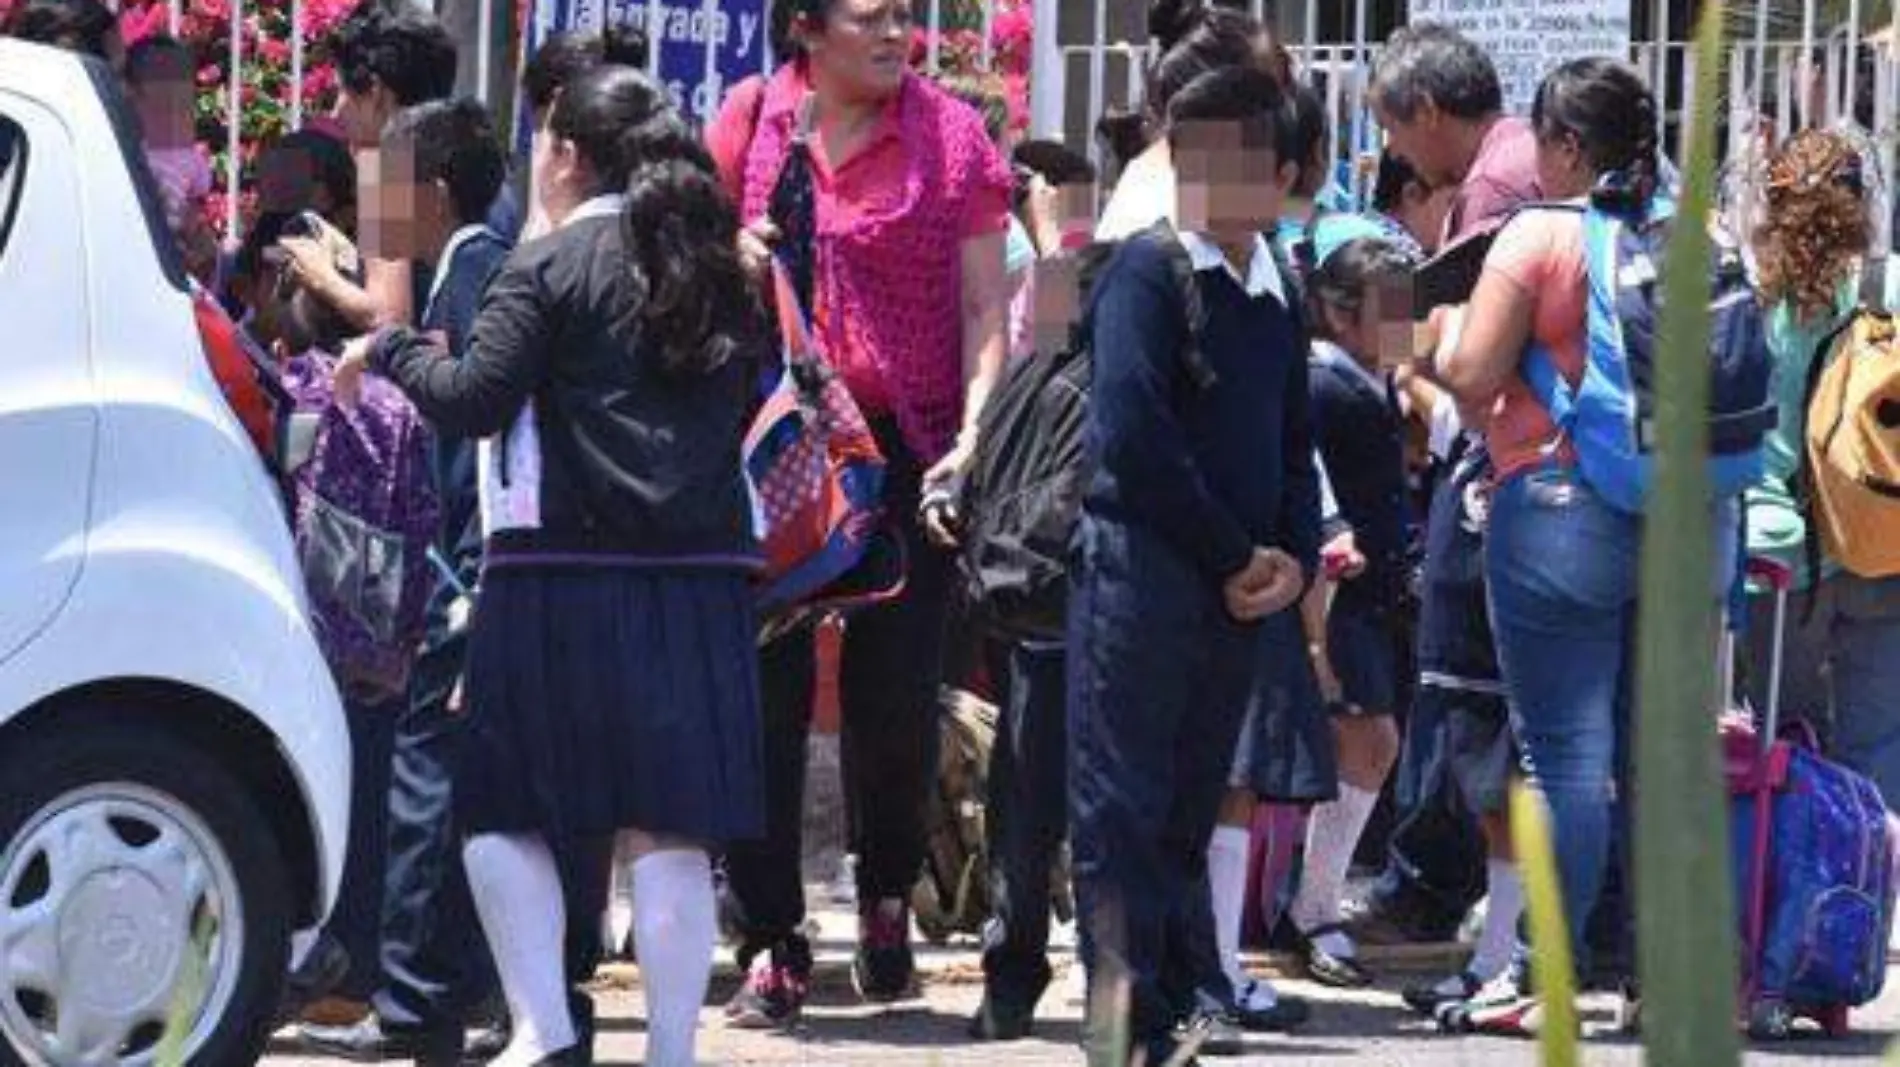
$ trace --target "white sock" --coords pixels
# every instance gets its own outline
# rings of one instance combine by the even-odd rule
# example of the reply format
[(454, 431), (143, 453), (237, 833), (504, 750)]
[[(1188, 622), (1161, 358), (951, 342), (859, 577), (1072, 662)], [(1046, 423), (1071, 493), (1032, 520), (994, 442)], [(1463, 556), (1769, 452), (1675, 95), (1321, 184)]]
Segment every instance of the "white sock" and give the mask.
[(288, 972), (294, 973), (303, 967), (310, 953), (320, 939), (320, 932), (316, 929), (291, 934)]
[(1487, 862), (1489, 901), (1485, 923), (1476, 948), (1467, 970), (1482, 981), (1488, 981), (1506, 968), (1511, 962), (1517, 939), (1517, 929), (1524, 902), (1522, 883), (1517, 867), (1509, 861), (1492, 859)]
[(1246, 882), (1251, 836), (1247, 830), (1223, 825), (1215, 827), (1208, 849), (1208, 876), (1211, 887), (1216, 938), (1222, 966), (1235, 992), (1239, 993), (1247, 977), (1239, 964), (1240, 936), (1246, 897)]
[(492, 954), (513, 1024), (509, 1047), (494, 1062), (501, 1067), (519, 1067), (574, 1045), (576, 1038), (568, 1005), (564, 963), (565, 905), (558, 869), (544, 838), (536, 834), (482, 834), (469, 838), (462, 855), (475, 905)]
[(717, 920), (710, 862), (706, 853), (698, 850), (669, 850), (650, 853), (633, 863), (635, 939), (647, 1001), (648, 1048), (644, 1061), (649, 1067), (693, 1067), (699, 1010), (706, 997), (717, 935)]
[[(1303, 931), (1338, 923), (1348, 870), (1360, 837), (1378, 801), (1378, 794), (1341, 781), (1338, 799), (1314, 807), (1308, 822), (1302, 884), (1290, 910), (1294, 924)], [(1352, 958), (1356, 951), (1350, 939), (1339, 932), (1317, 938), (1317, 944), (1329, 954), (1342, 958)]]

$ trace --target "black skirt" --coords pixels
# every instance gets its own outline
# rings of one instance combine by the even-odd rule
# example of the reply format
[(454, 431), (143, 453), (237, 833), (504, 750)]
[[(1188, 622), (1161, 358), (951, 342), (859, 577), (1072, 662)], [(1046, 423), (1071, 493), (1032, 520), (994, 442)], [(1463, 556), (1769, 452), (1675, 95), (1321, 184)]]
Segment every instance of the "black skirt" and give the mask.
[(631, 828), (717, 844), (762, 834), (764, 814), (762, 746), (754, 593), (747, 574), (731, 569), (530, 566), (495, 568), (486, 577), (471, 631), (466, 683), (469, 726), (456, 778), (457, 811), (465, 833), (537, 832), (559, 837), (595, 835)]
[(1289, 609), (1264, 621), (1259, 628), (1255, 679), (1228, 784), (1253, 791), (1260, 801), (1299, 804), (1326, 802), (1337, 797), (1337, 759), (1335, 734), (1307, 654), (1297, 609)]

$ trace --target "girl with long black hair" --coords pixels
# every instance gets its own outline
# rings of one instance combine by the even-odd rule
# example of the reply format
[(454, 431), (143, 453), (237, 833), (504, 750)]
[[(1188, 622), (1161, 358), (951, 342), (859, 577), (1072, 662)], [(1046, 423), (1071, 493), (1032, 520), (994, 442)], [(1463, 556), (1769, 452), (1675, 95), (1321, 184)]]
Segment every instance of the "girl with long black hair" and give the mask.
[(346, 358), (338, 390), (346, 396), (364, 365), (394, 380), (445, 433), (484, 438), (481, 485), (487, 562), (473, 622), (467, 682), (470, 723), (456, 789), (469, 878), (515, 1025), (502, 1065), (590, 1063), (590, 1040), (569, 1017), (562, 966), (563, 897), (548, 839), (621, 832), (634, 855), (635, 933), (648, 997), (649, 1065), (692, 1064), (697, 1012), (706, 992), (717, 925), (707, 847), (760, 832), (763, 813), (755, 617), (750, 579), (758, 560), (739, 460), (752, 379), (753, 316), (733, 312), (749, 289), (737, 252), (738, 221), (698, 140), (641, 73), (605, 67), (570, 85), (555, 104), (533, 165), (552, 233), (518, 248), (490, 285), (463, 359), (453, 360), (432, 340), (404, 329), (387, 330)]

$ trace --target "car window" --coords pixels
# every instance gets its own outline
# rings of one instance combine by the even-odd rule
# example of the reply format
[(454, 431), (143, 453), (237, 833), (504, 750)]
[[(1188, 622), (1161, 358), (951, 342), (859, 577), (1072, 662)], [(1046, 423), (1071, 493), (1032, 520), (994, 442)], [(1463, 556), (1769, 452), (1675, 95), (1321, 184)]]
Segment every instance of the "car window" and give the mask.
[(27, 148), (24, 133), (17, 124), (4, 116), (0, 116), (0, 260), (4, 259), (6, 249), (18, 210), (26, 164)]

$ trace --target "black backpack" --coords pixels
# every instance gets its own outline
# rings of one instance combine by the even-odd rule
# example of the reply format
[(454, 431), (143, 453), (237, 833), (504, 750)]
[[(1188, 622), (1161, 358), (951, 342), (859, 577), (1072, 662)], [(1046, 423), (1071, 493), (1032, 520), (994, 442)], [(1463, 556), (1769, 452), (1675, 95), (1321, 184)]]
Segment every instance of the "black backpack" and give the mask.
[[(964, 526), (958, 563), (964, 602), (972, 620), (999, 637), (1059, 642), (1064, 634), (1071, 544), (1090, 476), (1085, 459), (1085, 432), (1092, 368), (1091, 339), (1094, 296), (1061, 350), (1036, 353), (1017, 362), (993, 391), (980, 418), (978, 443), (959, 504)], [(1166, 249), (1187, 320), (1189, 341), (1181, 356), (1196, 388), (1212, 388), (1216, 378), (1200, 347), (1207, 320), (1192, 262), (1171, 225), (1161, 221), (1131, 239), (1152, 239)], [(1118, 244), (1100, 242), (1080, 252), (1081, 290), (1093, 294), (1095, 282)]]

